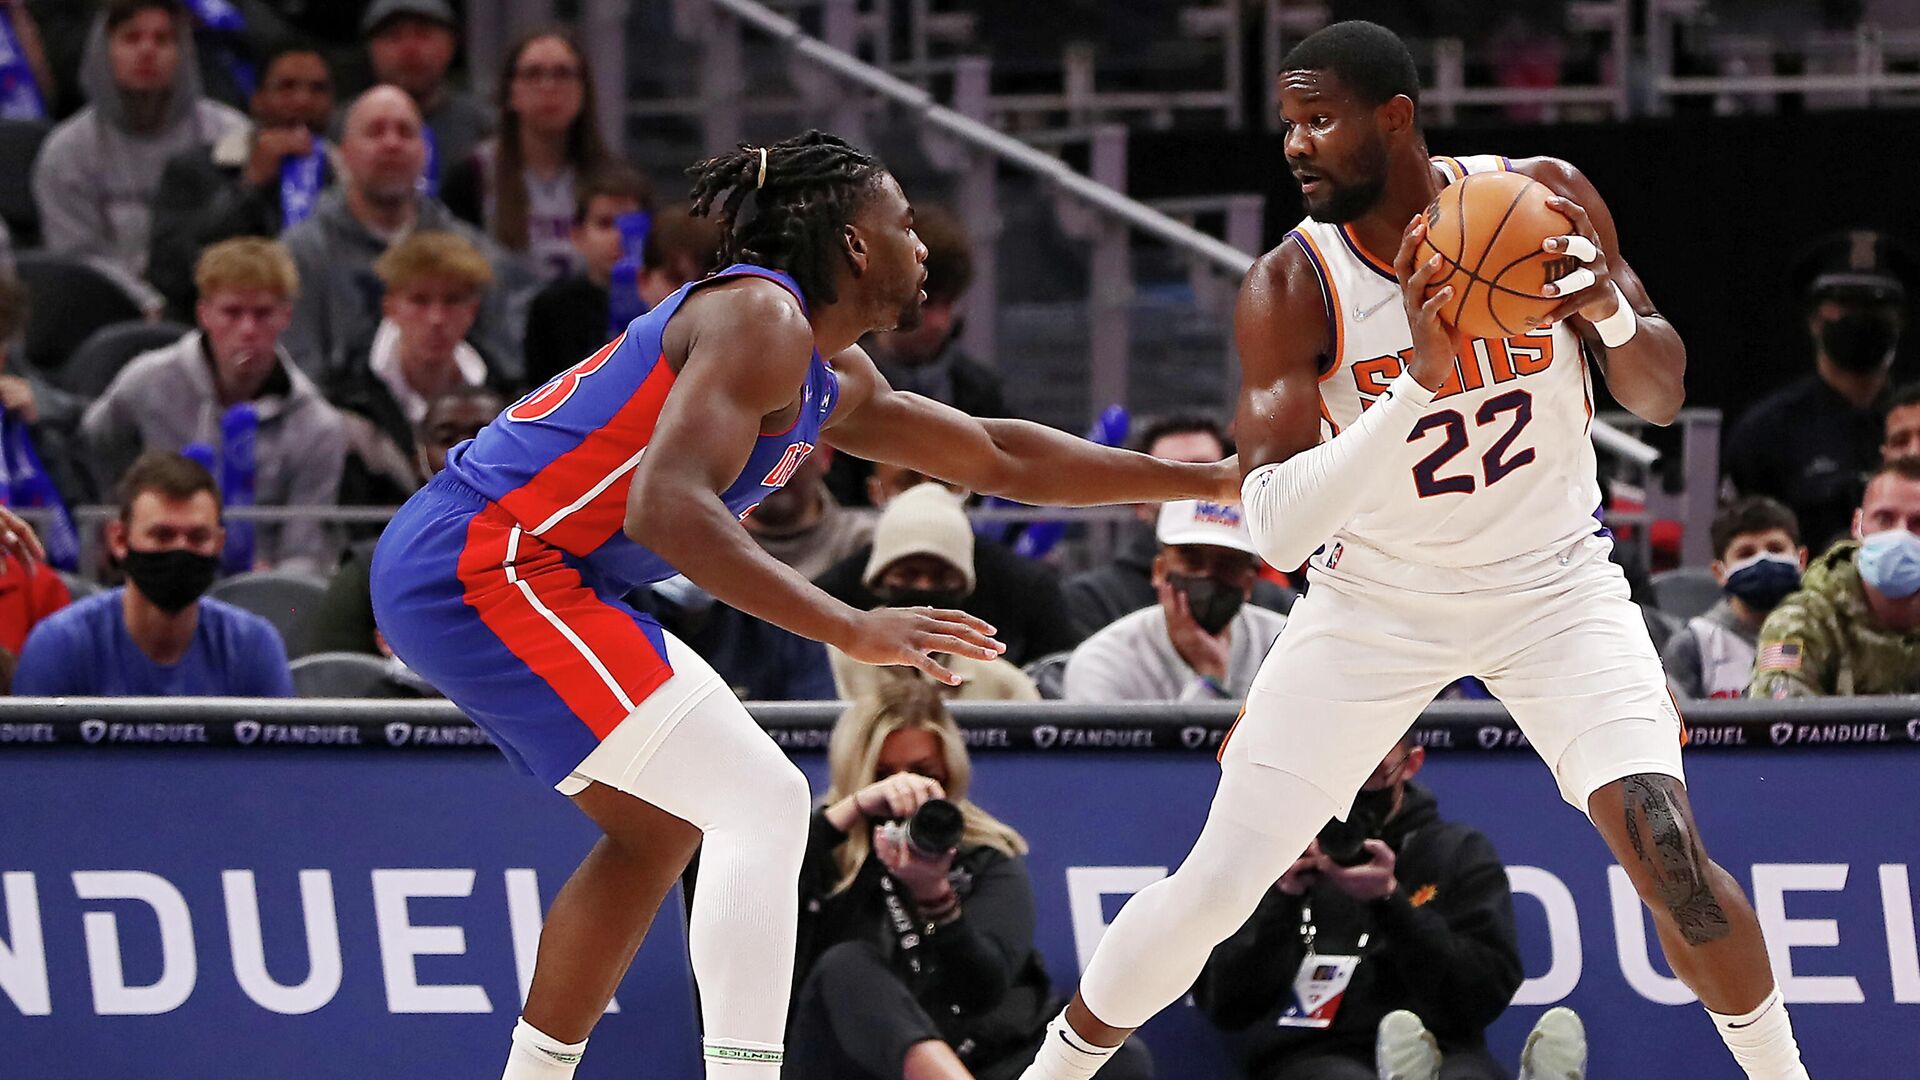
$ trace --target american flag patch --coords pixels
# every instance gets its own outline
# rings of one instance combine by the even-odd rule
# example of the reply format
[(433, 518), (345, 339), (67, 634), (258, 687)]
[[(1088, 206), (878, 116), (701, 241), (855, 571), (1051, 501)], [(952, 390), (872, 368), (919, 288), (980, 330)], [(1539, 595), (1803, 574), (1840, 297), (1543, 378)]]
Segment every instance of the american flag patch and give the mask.
[(1760, 649), (1756, 656), (1755, 670), (1768, 671), (1798, 671), (1802, 666), (1802, 648), (1797, 642), (1779, 642), (1769, 644)]

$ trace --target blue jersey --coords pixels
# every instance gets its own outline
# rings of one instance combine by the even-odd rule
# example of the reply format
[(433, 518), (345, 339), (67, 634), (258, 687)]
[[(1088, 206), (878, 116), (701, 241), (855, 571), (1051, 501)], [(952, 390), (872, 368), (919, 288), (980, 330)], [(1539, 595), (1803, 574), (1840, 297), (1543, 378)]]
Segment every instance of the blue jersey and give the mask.
[[(731, 278), (757, 275), (782, 285), (806, 308), (797, 284), (783, 272), (740, 263), (683, 288), (634, 321), (621, 336), (511, 406), (476, 436), (448, 453), (445, 473), (499, 507), (528, 534), (563, 552), (598, 579), (624, 590), (673, 576), (678, 572), (656, 553), (632, 541), (623, 532), (630, 476), (645, 451), (676, 376), (663, 353), (663, 336), (669, 321), (694, 290)], [(816, 351), (807, 370), (797, 417), (787, 432), (760, 435), (741, 473), (719, 496), (735, 517), (746, 518), (767, 494), (783, 486), (817, 445), (821, 429), (837, 402), (838, 384), (831, 368)], [(648, 508), (670, 514), (672, 508)]]

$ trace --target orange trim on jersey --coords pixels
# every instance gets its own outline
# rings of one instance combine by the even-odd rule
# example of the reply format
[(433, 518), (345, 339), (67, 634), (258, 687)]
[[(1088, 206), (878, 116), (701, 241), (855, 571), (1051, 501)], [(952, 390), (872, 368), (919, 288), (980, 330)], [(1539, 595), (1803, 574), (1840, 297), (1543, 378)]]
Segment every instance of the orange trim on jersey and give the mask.
[(1329, 426), (1333, 435), (1338, 436), (1341, 430), (1340, 424), (1332, 417), (1322, 393), (1319, 398), (1320, 415)]
[[(573, 505), (627, 463), (637, 450), (647, 445), (676, 375), (662, 354), (636, 392), (604, 424), (529, 478), (526, 483), (497, 500), (500, 506), (529, 529), (538, 528), (563, 509)], [(628, 490), (618, 479), (541, 534), (546, 543), (581, 556), (594, 550), (615, 534), (624, 522)]]
[(1318, 376), (1318, 382), (1324, 382), (1333, 376), (1341, 367), (1344, 350), (1344, 331), (1339, 294), (1332, 277), (1328, 263), (1317, 245), (1305, 231), (1296, 228), (1291, 234), (1299, 239), (1321, 284), (1333, 338), (1332, 356), (1327, 371)]
[(1365, 249), (1349, 224), (1342, 224), (1340, 230), (1342, 235), (1352, 253), (1370, 269), (1391, 281), (1398, 282), (1390, 264), (1384, 262)]
[(1235, 720), (1230, 726), (1228, 732), (1224, 735), (1216, 756), (1216, 762), (1224, 762), (1224, 754), (1228, 744), (1240, 723), (1246, 715), (1246, 707), (1243, 705)]
[(529, 534), (499, 504), (492, 504), (471, 519), (456, 571), (463, 588), (463, 599), (492, 633), (558, 696), (572, 714), (603, 740), (637, 706), (673, 674), (670, 666), (629, 612), (602, 600), (563, 559), (561, 550)]
[(1690, 744), (1690, 734), (1685, 722), (1683, 713), (1680, 707), (1679, 703), (1670, 686), (1665, 688), (1670, 700), (1673, 705), (1676, 717), (1679, 721), (1680, 735), (1680, 744), (1683, 749)]

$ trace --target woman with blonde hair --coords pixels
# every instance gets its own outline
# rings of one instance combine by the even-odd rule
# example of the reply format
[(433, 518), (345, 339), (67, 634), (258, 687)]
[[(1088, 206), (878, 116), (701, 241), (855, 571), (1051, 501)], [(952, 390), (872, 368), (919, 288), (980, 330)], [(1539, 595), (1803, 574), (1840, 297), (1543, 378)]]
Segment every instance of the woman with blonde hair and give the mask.
[[(801, 877), (801, 917), (794, 1003), (784, 1076), (792, 1080), (999, 1080), (1019, 1075), (1053, 1009), (1047, 976), (1034, 947), (1035, 905), (1024, 858), (1028, 846), (1017, 831), (968, 799), (973, 771), (963, 736), (932, 683), (900, 681), (850, 708), (834, 727), (829, 744), (830, 787), (814, 816)], [(926, 851), (909, 840), (906, 824), (931, 803), (942, 800), (959, 813), (958, 843), (947, 850)], [(1151, 1061), (1143, 1051), (1116, 1058), (1103, 1078), (1150, 1078)]]

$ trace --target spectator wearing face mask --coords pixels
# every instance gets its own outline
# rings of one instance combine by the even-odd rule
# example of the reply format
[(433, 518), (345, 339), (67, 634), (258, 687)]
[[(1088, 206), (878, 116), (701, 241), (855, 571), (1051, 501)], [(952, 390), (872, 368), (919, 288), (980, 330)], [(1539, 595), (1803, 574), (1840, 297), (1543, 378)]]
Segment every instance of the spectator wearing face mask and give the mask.
[[(1135, 506), (1140, 524), (1128, 528), (1113, 561), (1069, 577), (1062, 587), (1068, 610), (1078, 634), (1084, 638), (1128, 614), (1157, 604), (1158, 598), (1152, 570), (1161, 548), (1154, 529), (1160, 507), (1150, 503)], [(1174, 415), (1149, 422), (1133, 441), (1135, 449), (1161, 459), (1197, 463), (1221, 460), (1234, 451), (1224, 428), (1212, 418), (1200, 415)], [(1256, 581), (1250, 602), (1282, 614), (1289, 611), (1298, 594), (1263, 578)]]
[(1896, 389), (1890, 397), (1881, 448), (1881, 458), (1883, 463), (1902, 457), (1920, 457), (1920, 381)]
[(1920, 458), (1896, 458), (1872, 476), (1854, 519), (1853, 539), (1838, 543), (1811, 563), (1800, 590), (1787, 597), (1767, 618), (1760, 632), (1750, 697), (1762, 698), (1920, 693)]
[(1151, 572), (1159, 603), (1123, 617), (1095, 634), (1073, 651), (1065, 672), (1064, 697), (1070, 701), (1213, 700), (1244, 699), (1260, 663), (1287, 621), (1284, 615), (1247, 604), (1257, 575), (1257, 552), (1238, 507), (1182, 499), (1162, 505), (1156, 530), (1161, 547)]
[(1787, 505), (1798, 517), (1807, 543), (1817, 551), (1845, 536), (1859, 496), (1861, 478), (1878, 463), (1892, 366), (1908, 316), (1909, 258), (1884, 234), (1860, 229), (1830, 237), (1800, 262), (1796, 277), (1805, 282), (1806, 318), (1813, 346), (1814, 372), (1761, 399), (1729, 431), (1724, 454), (1729, 480), (1741, 495), (1768, 495)]
[[(883, 606), (963, 610), (977, 583), (973, 558), (974, 537), (958, 498), (939, 484), (919, 484), (891, 500), (876, 523), (863, 581)], [(942, 653), (938, 659), (963, 680), (951, 696), (971, 700), (1038, 700), (1039, 692), (1032, 680), (1005, 659), (984, 660)], [(857, 662), (836, 649), (830, 649), (834, 682), (842, 699), (863, 700), (877, 695), (894, 673)]]
[(1673, 635), (1662, 649), (1662, 662), (1675, 695), (1689, 699), (1744, 697), (1753, 677), (1757, 635), (1768, 614), (1799, 587), (1809, 551), (1800, 544), (1798, 522), (1786, 506), (1763, 496), (1748, 496), (1722, 509), (1710, 525), (1715, 557), (1711, 569), (1726, 595), (1708, 611), (1689, 620), (1684, 630)]
[(78, 601), (36, 626), (27, 639), (12, 686), (19, 696), (293, 696), (284, 645), (272, 625), (260, 617), (203, 596), (217, 575), (225, 534), (214, 479), (201, 466), (175, 453), (154, 452), (143, 456), (126, 473), (119, 491), (119, 516), (105, 528), (108, 550), (127, 572), (128, 584)]

